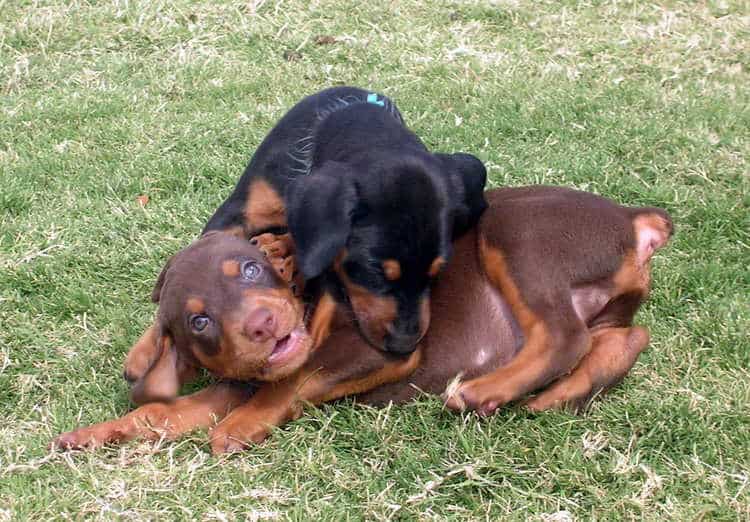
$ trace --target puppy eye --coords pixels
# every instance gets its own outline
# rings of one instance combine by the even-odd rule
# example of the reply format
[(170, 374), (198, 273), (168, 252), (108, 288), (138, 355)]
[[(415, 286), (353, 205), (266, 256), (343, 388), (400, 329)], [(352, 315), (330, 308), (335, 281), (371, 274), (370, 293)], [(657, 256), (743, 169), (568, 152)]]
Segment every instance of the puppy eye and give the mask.
[(190, 322), (191, 327), (195, 332), (199, 333), (203, 331), (210, 324), (211, 320), (207, 315), (195, 315), (191, 317)]
[(252, 281), (256, 280), (261, 274), (262, 270), (261, 266), (257, 262), (253, 261), (247, 261), (242, 264), (241, 269), (241, 273), (243, 278)]

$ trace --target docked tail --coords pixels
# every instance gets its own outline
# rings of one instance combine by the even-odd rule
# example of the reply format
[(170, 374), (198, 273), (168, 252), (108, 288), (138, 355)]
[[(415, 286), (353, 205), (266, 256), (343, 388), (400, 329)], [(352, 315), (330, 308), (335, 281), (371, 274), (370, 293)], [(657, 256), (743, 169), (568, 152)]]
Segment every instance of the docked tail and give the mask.
[(674, 233), (674, 227), (672, 219), (666, 211), (662, 209), (654, 207), (642, 207), (630, 209), (637, 239), (637, 244), (636, 246), (638, 258), (641, 263), (646, 263), (650, 259), (654, 252), (665, 245)]

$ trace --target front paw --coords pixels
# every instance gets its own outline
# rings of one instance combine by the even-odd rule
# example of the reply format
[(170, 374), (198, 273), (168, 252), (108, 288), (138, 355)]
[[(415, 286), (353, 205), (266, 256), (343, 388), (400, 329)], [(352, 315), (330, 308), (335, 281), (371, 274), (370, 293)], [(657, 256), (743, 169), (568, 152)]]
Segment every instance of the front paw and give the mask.
[(210, 438), (212, 453), (216, 455), (225, 453), (241, 451), (245, 449), (252, 444), (259, 444), (268, 437), (272, 428), (269, 424), (256, 420), (244, 418), (238, 418), (234, 419), (228, 418), (219, 424), (211, 431)]
[(297, 272), (295, 258), (291, 255), (290, 257), (278, 258), (269, 258), (269, 261), (278, 275), (287, 283), (292, 283)]
[(296, 259), (294, 255), (294, 244), (290, 234), (277, 235), (269, 233), (264, 233), (250, 239), (251, 243), (257, 246), (274, 268), (277, 274), (287, 283), (289, 283), (295, 296), (300, 296), (304, 288), (304, 282), (297, 268)]
[(50, 449), (63, 451), (72, 450), (95, 449), (111, 443), (116, 443), (125, 438), (125, 433), (121, 426), (114, 422), (105, 422), (64, 433), (55, 438), (50, 444)]
[(275, 258), (284, 258), (294, 253), (294, 244), (289, 233), (276, 235), (271, 233), (263, 233), (250, 239), (251, 243), (258, 246), (263, 254), (270, 259)]
[(124, 442), (137, 438), (157, 440), (163, 437), (174, 438), (174, 424), (170, 421), (169, 406), (161, 403), (150, 403), (120, 418), (92, 425), (59, 435), (50, 444), (51, 449), (69, 450), (76, 449), (94, 449), (109, 444)]

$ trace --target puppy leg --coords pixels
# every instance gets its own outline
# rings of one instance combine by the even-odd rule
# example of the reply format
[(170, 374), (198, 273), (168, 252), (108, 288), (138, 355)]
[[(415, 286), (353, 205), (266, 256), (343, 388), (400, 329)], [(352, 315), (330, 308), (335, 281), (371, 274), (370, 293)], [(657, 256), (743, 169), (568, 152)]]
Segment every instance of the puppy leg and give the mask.
[(474, 409), (483, 415), (491, 415), (499, 407), (516, 400), (574, 368), (578, 362), (589, 350), (591, 341), (589, 336), (582, 324), (573, 323), (566, 328), (558, 324), (552, 325), (540, 321), (533, 325), (521, 350), (509, 364), (485, 375), (459, 384), (446, 397), (446, 406), (454, 410)]
[(250, 387), (240, 385), (220, 383), (188, 396), (182, 397), (170, 402), (155, 402), (142, 406), (120, 418), (96, 424), (59, 435), (51, 444), (52, 448), (69, 449), (95, 448), (110, 443), (118, 443), (136, 439), (157, 440), (161, 438), (174, 439), (183, 434), (198, 428), (207, 428), (223, 417), (238, 405), (247, 400), (250, 394)]
[(305, 403), (317, 404), (368, 391), (386, 383), (397, 381), (411, 374), (419, 364), (421, 353), (419, 348), (408, 357), (397, 357), (375, 350), (359, 337), (358, 333), (354, 330), (345, 333), (337, 332), (329, 337), (327, 346), (315, 352), (312, 359), (297, 373), (290, 377), (275, 383), (265, 383), (248, 402), (237, 408), (211, 431), (211, 442), (213, 453), (219, 453), (241, 450), (250, 443), (259, 443), (267, 437), (273, 427), (281, 425), (300, 416)]
[(588, 330), (573, 308), (569, 286), (552, 268), (547, 272), (539, 274), (533, 284), (523, 284), (523, 294), (512, 277), (504, 256), (499, 250), (480, 242), (480, 251), (488, 278), (502, 293), (507, 300), (524, 334), (525, 342), (518, 354), (509, 364), (485, 375), (459, 384), (451, 389), (446, 399), (446, 405), (453, 410), (476, 409), (481, 415), (491, 415), (498, 407), (517, 399), (573, 369), (590, 348), (591, 340)]
[(157, 343), (157, 336), (156, 325), (151, 325), (131, 348), (126, 357), (124, 366), (123, 377), (131, 384), (142, 378), (147, 372), (159, 354)]
[(572, 373), (559, 379), (553, 385), (530, 400), (526, 405), (532, 411), (552, 409), (568, 405), (577, 410), (583, 409), (594, 396), (616, 385), (625, 377), (649, 342), (649, 331), (641, 326), (630, 328), (603, 328), (592, 333), (592, 349), (581, 361)]

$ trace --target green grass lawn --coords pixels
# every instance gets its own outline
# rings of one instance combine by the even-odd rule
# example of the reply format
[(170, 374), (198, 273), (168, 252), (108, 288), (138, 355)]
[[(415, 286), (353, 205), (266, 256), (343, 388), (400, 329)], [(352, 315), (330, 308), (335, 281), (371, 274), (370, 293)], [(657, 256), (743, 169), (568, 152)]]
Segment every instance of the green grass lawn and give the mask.
[[(200, 4), (181, 0), (0, 0), (0, 520), (63, 518), (413, 520), (750, 519), (750, 273), (750, 178), (750, 6), (747, 2), (505, 1), (493, 2), (208, 1)], [(300, 98), (327, 86), (345, 83), (374, 89), (393, 97), (410, 125), (434, 151), (472, 151), (487, 163), (492, 186), (553, 183), (590, 190), (630, 205), (661, 205), (673, 215), (677, 231), (670, 245), (654, 258), (654, 292), (636, 320), (651, 329), (652, 343), (623, 384), (581, 417), (558, 412), (535, 416), (510, 407), (488, 420), (448, 413), (435, 398), (382, 411), (346, 403), (315, 410), (242, 455), (212, 458), (203, 432), (177, 443), (133, 444), (92, 453), (50, 454), (46, 445), (56, 433), (124, 413), (129, 406), (121, 369), (125, 352), (151, 319), (154, 309), (147, 296), (165, 258), (189, 243), (231, 189), (255, 147), (278, 118)], [(145, 208), (135, 198), (148, 195)]]

